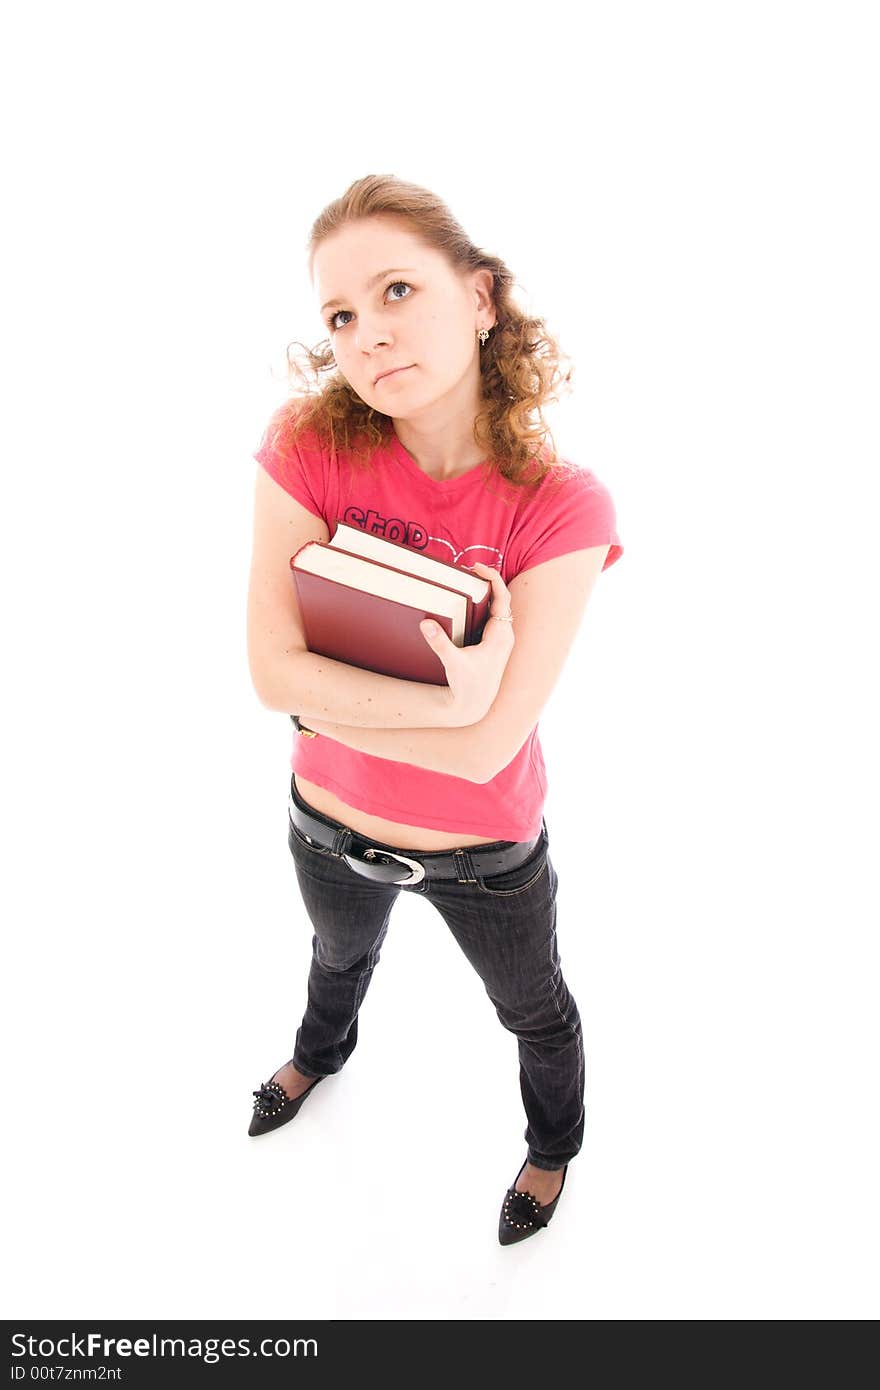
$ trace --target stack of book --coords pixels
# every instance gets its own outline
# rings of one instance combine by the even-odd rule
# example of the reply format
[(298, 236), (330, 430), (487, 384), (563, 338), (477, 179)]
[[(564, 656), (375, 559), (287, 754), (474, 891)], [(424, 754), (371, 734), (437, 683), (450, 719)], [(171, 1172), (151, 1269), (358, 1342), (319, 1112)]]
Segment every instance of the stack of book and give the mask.
[(429, 617), (438, 623), (457, 647), (478, 643), (491, 605), (492, 583), (453, 564), (426, 556), (405, 546), (340, 522), (331, 541), (307, 541), (289, 560), (308, 651), (378, 673), (426, 683), (445, 685), (447, 680), (442, 661), (430, 647), (418, 624)]

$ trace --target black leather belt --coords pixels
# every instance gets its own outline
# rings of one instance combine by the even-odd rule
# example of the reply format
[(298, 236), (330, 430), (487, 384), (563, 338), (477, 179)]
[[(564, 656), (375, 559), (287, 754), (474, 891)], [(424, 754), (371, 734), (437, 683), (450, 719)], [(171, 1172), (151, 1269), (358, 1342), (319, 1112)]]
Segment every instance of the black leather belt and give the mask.
[(453, 850), (428, 852), (405, 849), (366, 839), (339, 822), (327, 817), (304, 802), (298, 793), (293, 775), (290, 786), (289, 820), (306, 839), (340, 857), (358, 874), (378, 882), (412, 885), (426, 879), (454, 879), (460, 882), (477, 882), (475, 874), (486, 877), (514, 869), (524, 862), (537, 846), (543, 832), (531, 840), (518, 842), (498, 841), (490, 844), (468, 846)]

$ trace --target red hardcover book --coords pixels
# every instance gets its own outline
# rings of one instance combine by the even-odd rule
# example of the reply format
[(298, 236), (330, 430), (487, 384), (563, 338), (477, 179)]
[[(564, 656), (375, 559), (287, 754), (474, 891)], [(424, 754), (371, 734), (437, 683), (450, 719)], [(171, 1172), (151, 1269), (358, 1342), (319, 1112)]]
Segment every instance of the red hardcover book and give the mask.
[(352, 541), (358, 550), (344, 549), (355, 529), (340, 523), (331, 542), (309, 541), (289, 559), (308, 650), (312, 652), (385, 675), (440, 685), (447, 684), (444, 665), (423, 636), (418, 624), (429, 616), (439, 623), (457, 646), (479, 641), (493, 591), (490, 583), (447, 562), (432, 560), (399, 544), (358, 531)]
[(411, 574), (464, 592), (469, 599), (466, 637), (463, 646), (478, 642), (488, 616), (492, 595), (492, 585), (466, 568), (428, 556), (401, 543), (388, 540), (337, 520), (335, 533), (329, 544), (351, 553), (359, 554)]

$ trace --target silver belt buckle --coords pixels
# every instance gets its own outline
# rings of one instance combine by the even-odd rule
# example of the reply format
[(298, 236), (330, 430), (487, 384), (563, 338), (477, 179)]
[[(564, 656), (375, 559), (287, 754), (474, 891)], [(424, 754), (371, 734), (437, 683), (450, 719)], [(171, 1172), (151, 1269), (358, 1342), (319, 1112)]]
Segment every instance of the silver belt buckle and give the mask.
[[(416, 861), (388, 850), (370, 849), (365, 850), (364, 859), (369, 861), (375, 859), (378, 854), (395, 859), (406, 866), (410, 871), (410, 878), (393, 881), (399, 883), (403, 886), (421, 882), (425, 877), (424, 865)], [(294, 804), (292, 796), (288, 795), (288, 805), (290, 821), (294, 822)], [(342, 855), (348, 864), (356, 871), (358, 861), (354, 856)], [(367, 873), (361, 875), (370, 878), (374, 877)], [(305, 838), (311, 842), (311, 837), (305, 834)]]
[[(413, 884), (421, 882), (425, 877), (425, 870), (422, 863), (394, 853), (390, 851), (382, 851), (409, 867), (411, 871), (411, 876), (408, 880), (404, 880), (403, 883), (408, 884)], [(374, 851), (366, 851), (367, 855), (373, 856)]]
[[(410, 877), (405, 879), (392, 880), (399, 885), (404, 886), (421, 882), (425, 877), (424, 867), (421, 863), (389, 850), (368, 848), (364, 853), (364, 860), (370, 861), (379, 856), (395, 859), (410, 870)], [(357, 871), (357, 859), (353, 856), (343, 855), (347, 862)], [(373, 877), (367, 873), (365, 877)]]

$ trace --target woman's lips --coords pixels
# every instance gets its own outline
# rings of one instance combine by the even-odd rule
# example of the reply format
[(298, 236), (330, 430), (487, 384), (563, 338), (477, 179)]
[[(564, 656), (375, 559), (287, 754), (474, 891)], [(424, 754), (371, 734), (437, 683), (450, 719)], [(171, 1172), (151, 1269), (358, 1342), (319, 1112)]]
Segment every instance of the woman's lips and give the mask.
[(378, 384), (383, 381), (388, 380), (400, 374), (404, 371), (410, 369), (413, 364), (408, 365), (410, 366), (396, 369), (383, 375), (378, 378), (375, 384)]

